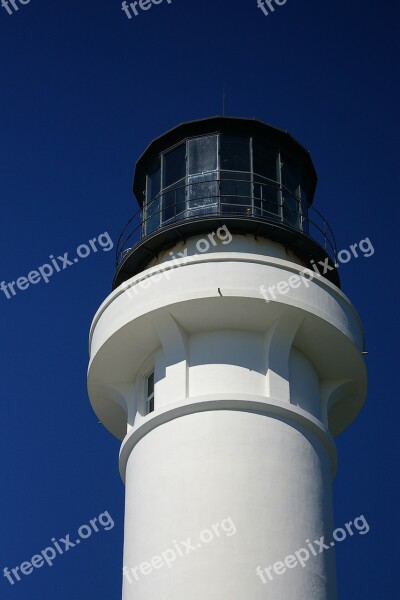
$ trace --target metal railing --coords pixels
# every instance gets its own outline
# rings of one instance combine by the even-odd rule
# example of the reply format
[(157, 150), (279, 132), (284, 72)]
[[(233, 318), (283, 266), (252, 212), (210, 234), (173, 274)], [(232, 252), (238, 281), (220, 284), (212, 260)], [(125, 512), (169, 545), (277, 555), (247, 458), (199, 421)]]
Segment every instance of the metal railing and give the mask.
[[(140, 209), (131, 217), (121, 233), (116, 248), (116, 261), (117, 267), (125, 255), (140, 240), (167, 226), (206, 217), (222, 219), (228, 217), (234, 218), (253, 219), (267, 223), (281, 223), (311, 238), (322, 246), (331, 259), (336, 263), (337, 248), (334, 234), (329, 224), (319, 211), (291, 192), (283, 186), (257, 175), (251, 179), (251, 173), (218, 172), (218, 178), (193, 181), (190, 176), (181, 182), (161, 191), (144, 209)], [(226, 177), (230, 174), (236, 177)]]

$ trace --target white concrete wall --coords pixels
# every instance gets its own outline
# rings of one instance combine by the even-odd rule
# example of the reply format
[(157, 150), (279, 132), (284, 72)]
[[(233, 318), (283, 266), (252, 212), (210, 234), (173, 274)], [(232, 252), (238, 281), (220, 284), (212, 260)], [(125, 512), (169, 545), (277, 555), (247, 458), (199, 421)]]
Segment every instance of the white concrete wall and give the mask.
[[(124, 559), (132, 583), (124, 576), (123, 600), (201, 599), (214, 600), (336, 600), (333, 549), (311, 559), (303, 569), (300, 565), (264, 584), (256, 573), (256, 566), (267, 567), (333, 530), (331, 483), (337, 465), (333, 437), (349, 425), (362, 406), (366, 388), (365, 368), (362, 360), (363, 332), (356, 312), (342, 292), (323, 277), (306, 283), (267, 303), (260, 293), (260, 285), (278, 283), (299, 272), (299, 261), (291, 260), (283, 246), (238, 236), (229, 247), (221, 243), (215, 251), (196, 255), (193, 239), (188, 243), (188, 255), (180, 259), (167, 258), (176, 267), (165, 273), (162, 260), (131, 280), (128, 293), (123, 285), (107, 298), (95, 317), (91, 332), (88, 384), (92, 405), (106, 427), (121, 439), (120, 470), (126, 482), (126, 513)], [(188, 537), (198, 539), (201, 532), (230, 517), (237, 528), (235, 535), (216, 538), (188, 555), (178, 556), (172, 565), (149, 569), (148, 562)], [(155, 412), (145, 416), (143, 377), (155, 366)]]
[[(332, 530), (331, 466), (324, 446), (304, 429), (296, 427), (280, 419), (257, 413), (225, 410), (204, 412), (184, 416), (154, 429), (135, 446), (128, 461), (127, 470), (124, 566), (140, 568), (130, 574), (131, 582), (124, 576), (123, 600), (152, 600), (156, 599), (197, 600), (264, 600), (269, 597), (278, 600), (332, 600), (336, 599), (334, 553), (330, 552), (313, 557), (304, 568), (298, 566), (273, 579), (264, 584), (256, 573), (256, 566), (268, 567), (304, 546), (306, 538), (317, 539)], [(201, 532), (229, 517), (237, 530), (234, 535), (214, 536), (208, 544), (197, 547)], [(170, 568), (164, 565), (144, 575), (140, 569), (141, 564), (161, 555), (167, 549), (175, 550), (176, 558)], [(181, 557), (174, 548), (174, 541), (186, 541), (189, 536), (197, 549)]]
[(225, 393), (244, 393), (260, 395), (265, 394), (265, 378), (266, 368), (264, 335), (254, 332), (217, 330), (215, 331), (207, 331), (190, 336), (189, 363), (189, 396)]

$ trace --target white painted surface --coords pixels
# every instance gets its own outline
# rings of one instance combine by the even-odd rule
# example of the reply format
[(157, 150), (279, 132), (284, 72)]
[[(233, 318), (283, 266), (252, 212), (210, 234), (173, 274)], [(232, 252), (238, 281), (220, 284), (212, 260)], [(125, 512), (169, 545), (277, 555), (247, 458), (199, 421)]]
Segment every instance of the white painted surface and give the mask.
[[(123, 600), (203, 599), (234, 600), (336, 600), (333, 550), (312, 559), (306, 568), (296, 567), (264, 586), (256, 575), (256, 565), (266, 567), (305, 545), (305, 539), (318, 539), (332, 529), (331, 481), (335, 468), (335, 451), (330, 432), (335, 435), (350, 425), (363, 404), (366, 390), (362, 327), (353, 306), (340, 290), (323, 278), (307, 283), (268, 303), (260, 296), (260, 286), (276, 284), (299, 272), (299, 263), (290, 261), (284, 248), (239, 236), (230, 245), (202, 255), (193, 253), (193, 240), (189, 242), (188, 257), (168, 263), (177, 267), (165, 272), (165, 264), (155, 265), (130, 280), (128, 293), (122, 285), (109, 296), (97, 313), (91, 331), (91, 359), (88, 378), (89, 396), (96, 413), (109, 430), (123, 440), (120, 461), (121, 474), (126, 480), (126, 514), (124, 564), (134, 568), (170, 547), (173, 540), (195, 536), (216, 522), (230, 516), (237, 527), (237, 535), (216, 540), (188, 556), (179, 557), (172, 568), (163, 567), (124, 585)], [(155, 370), (155, 413), (145, 416), (143, 377), (153, 365)]]
[(202, 531), (230, 516), (236, 528), (236, 535), (217, 538), (188, 555), (178, 556), (171, 567), (164, 566), (145, 575), (136, 570), (138, 580), (124, 581), (123, 600), (179, 599), (206, 600), (264, 600), (268, 598), (283, 600), (332, 600), (336, 598), (334, 553), (320, 554), (308, 562), (305, 568), (299, 566), (265, 584), (256, 576), (256, 566), (268, 567), (304, 546), (307, 538), (318, 539), (332, 529), (331, 482), (330, 465), (324, 447), (303, 429), (299, 429), (278, 419), (255, 413), (224, 410), (197, 413), (176, 419), (151, 431), (135, 446), (128, 461), (127, 475), (124, 565), (132, 568), (150, 560), (167, 549), (174, 548), (173, 541), (191, 539), (196, 543)]

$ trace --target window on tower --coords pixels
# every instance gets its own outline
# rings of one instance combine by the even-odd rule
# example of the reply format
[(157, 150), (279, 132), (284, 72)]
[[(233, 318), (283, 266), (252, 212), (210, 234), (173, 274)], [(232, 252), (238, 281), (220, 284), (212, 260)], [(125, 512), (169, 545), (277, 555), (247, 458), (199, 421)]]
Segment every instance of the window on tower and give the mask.
[(217, 168), (217, 135), (213, 135), (211, 136), (205, 136), (198, 138), (190, 139), (188, 142), (189, 168), (189, 174), (200, 174), (216, 170)]
[(300, 229), (301, 198), (300, 195), (300, 181), (298, 165), (290, 160), (290, 158), (283, 156), (282, 161), (282, 185), (283, 189), (282, 194), (283, 214), (284, 221), (288, 224)]
[(241, 213), (250, 216), (252, 203), (251, 192), (250, 153), (250, 138), (222, 135), (221, 138), (221, 150), (220, 154), (221, 168), (221, 182), (220, 186), (221, 200), (221, 211), (227, 213)]
[(256, 217), (266, 221), (276, 221), (297, 229), (309, 235), (309, 220), (308, 215), (312, 193), (308, 176), (295, 153), (287, 153), (278, 146), (257, 137), (214, 132), (188, 138), (160, 153), (149, 166), (146, 175), (146, 187), (142, 229), (143, 235), (149, 235), (166, 225), (173, 228), (175, 222), (221, 214), (228, 216)]
[(154, 411), (154, 371), (153, 371), (145, 377), (145, 391), (146, 411), (146, 415)]
[(162, 206), (163, 204), (162, 219), (165, 222), (176, 217), (185, 210), (185, 187), (186, 165), (186, 144), (184, 143), (164, 154), (163, 159), (163, 183)]
[(188, 170), (189, 174), (188, 181), (188, 217), (210, 214), (217, 211), (218, 203), (218, 188), (217, 177), (218, 155), (218, 135), (211, 135), (188, 140)]
[(146, 205), (146, 211), (145, 234), (150, 233), (159, 227), (161, 222), (160, 199), (161, 176), (160, 161), (159, 158), (147, 176)]

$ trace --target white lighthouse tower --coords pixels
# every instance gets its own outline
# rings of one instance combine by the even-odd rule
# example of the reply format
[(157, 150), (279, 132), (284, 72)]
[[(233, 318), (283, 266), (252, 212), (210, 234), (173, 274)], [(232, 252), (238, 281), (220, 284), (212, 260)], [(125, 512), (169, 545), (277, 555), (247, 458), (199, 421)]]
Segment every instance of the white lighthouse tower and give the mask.
[(332, 484), (336, 468), (335, 436), (342, 432), (358, 414), (366, 395), (366, 375), (362, 354), (364, 347), (362, 326), (354, 307), (342, 292), (335, 264), (335, 245), (332, 230), (312, 206), (317, 178), (309, 153), (287, 133), (255, 120), (217, 117), (182, 124), (153, 141), (137, 162), (133, 188), (141, 209), (120, 244), (113, 290), (96, 313), (90, 333), (89, 395), (95, 413), (110, 432), (122, 440), (119, 469), (126, 486), (123, 600), (336, 600), (335, 548), (313, 551), (305, 564), (284, 559), (314, 540), (329, 539), (333, 531)]

